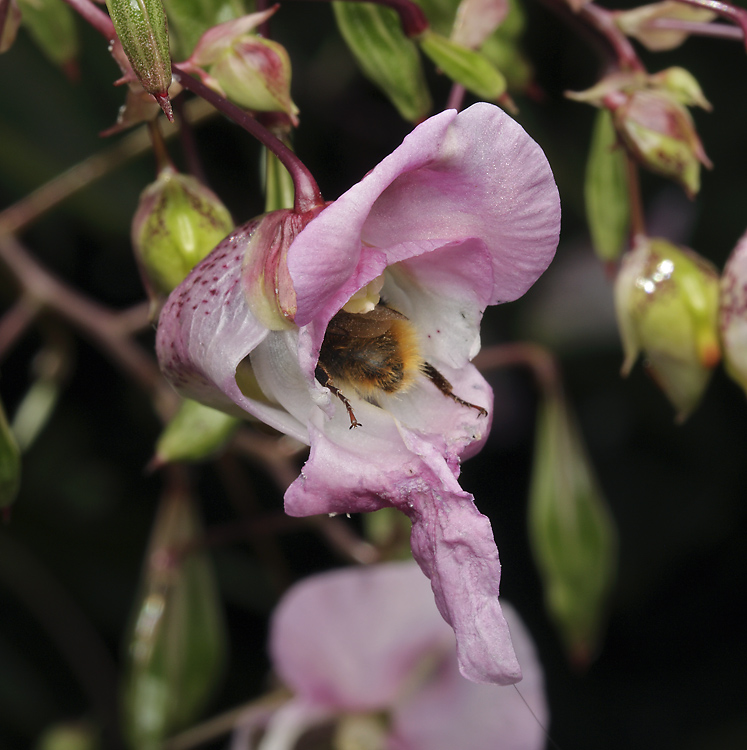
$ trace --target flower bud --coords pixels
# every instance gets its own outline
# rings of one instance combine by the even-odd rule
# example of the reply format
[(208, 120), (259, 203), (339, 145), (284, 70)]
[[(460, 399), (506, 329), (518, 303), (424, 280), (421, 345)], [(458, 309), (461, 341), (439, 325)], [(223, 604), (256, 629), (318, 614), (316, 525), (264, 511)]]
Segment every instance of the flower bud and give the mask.
[(21, 462), (20, 451), (14, 435), (7, 421), (2, 403), (0, 400), (0, 510), (7, 508), (13, 503), (17, 495), (20, 484)]
[(232, 230), (234, 224), (228, 211), (216, 195), (192, 176), (181, 174), (169, 166), (159, 172), (158, 179), (144, 190), (132, 223), (131, 238), (145, 286), (154, 300), (168, 294), (184, 279), (191, 269), (211, 251), (216, 244)]
[(128, 664), (123, 693), (124, 705), (124, 728), (133, 748), (159, 747), (168, 735), (194, 721), (217, 683), (225, 659), (225, 636), (221, 609), (209, 557), (200, 545), (203, 531), (193, 499), (180, 487), (171, 487), (162, 499), (154, 524), (134, 613), (133, 623), (128, 641)]
[(624, 257), (615, 285), (615, 305), (625, 356), (622, 373), (629, 374), (640, 350), (644, 353), (650, 373), (676, 409), (678, 421), (683, 421), (697, 405), (706, 387), (713, 368), (721, 358), (717, 326), (719, 281), (715, 269), (705, 260), (690, 250), (677, 247), (663, 239), (639, 238), (634, 249)]
[(578, 431), (564, 401), (559, 396), (548, 396), (538, 411), (534, 458), (528, 508), (530, 543), (543, 583), (546, 605), (559, 630), (571, 661), (579, 667), (587, 667), (597, 648), (604, 622), (607, 599), (615, 577), (617, 546), (615, 528), (604, 498), (598, 486)]
[(450, 40), (464, 47), (475, 50), (480, 48), (490, 35), (496, 30), (509, 13), (509, 0), (461, 0), (457, 9)]
[(747, 393), (747, 233), (740, 240), (727, 261), (720, 284), (720, 303), (719, 324), (722, 340), (725, 370)]
[(681, 67), (673, 66), (650, 76), (650, 80), (655, 87), (659, 87), (670, 94), (680, 103), (687, 106), (698, 106), (707, 111), (712, 110), (712, 105), (705, 97), (699, 84), (693, 75), (687, 70)]
[(703, 148), (685, 104), (697, 104), (706, 108), (710, 107), (694, 78), (685, 69), (671, 68), (654, 75), (649, 75), (639, 72), (616, 73), (608, 76), (593, 87), (585, 91), (568, 93), (569, 98), (609, 109), (618, 135), (632, 157), (651, 170), (678, 182), (691, 198), (698, 192), (700, 184), (700, 165), (712, 166)]
[(222, 24), (205, 31), (185, 66), (200, 75), (209, 86), (242, 107), (257, 111), (279, 111), (287, 113), (294, 125), (298, 124), (298, 109), (290, 97), (291, 65), (287, 50), (278, 43), (258, 36), (251, 31), (275, 12), (275, 7), (264, 12), (252, 14)]
[(620, 106), (612, 108), (613, 117), (617, 130), (632, 156), (649, 169), (678, 182), (691, 198), (700, 190), (700, 165), (712, 166), (704, 151), (688, 111), (670, 95), (657, 91), (638, 91)]
[(488, 101), (496, 101), (506, 90), (507, 85), (504, 77), (484, 55), (462, 46), (428, 29), (418, 39), (421, 49), (447, 76), (479, 97)]
[(669, 0), (637, 7), (630, 10), (614, 12), (615, 22), (623, 33), (636, 39), (651, 51), (663, 51), (673, 49), (682, 44), (689, 36), (688, 32), (679, 30), (657, 28), (651, 24), (655, 21), (661, 19), (707, 23), (717, 15), (712, 11), (704, 8), (693, 7)]
[(166, 15), (161, 0), (107, 0), (107, 8), (124, 51), (137, 78), (145, 90), (155, 98), (169, 119), (172, 119), (168, 91), (171, 84), (172, 76)]

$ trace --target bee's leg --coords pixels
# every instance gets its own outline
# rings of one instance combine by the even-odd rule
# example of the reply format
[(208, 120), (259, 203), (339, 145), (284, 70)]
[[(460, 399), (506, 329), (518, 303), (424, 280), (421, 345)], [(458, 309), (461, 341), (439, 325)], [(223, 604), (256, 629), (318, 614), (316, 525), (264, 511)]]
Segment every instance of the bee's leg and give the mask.
[(424, 374), (442, 393), (461, 405), (467, 407), (477, 410), (480, 415), (484, 417), (488, 415), (487, 410), (477, 405), (468, 402), (462, 399), (453, 393), (452, 385), (437, 369), (428, 363), (423, 363), (421, 369)]
[(333, 385), (331, 377), (323, 364), (318, 363), (315, 372), (315, 376), (322, 386), (327, 388), (342, 402), (346, 409), (351, 423), (349, 429), (362, 426), (357, 420), (351, 405), (349, 401), (340, 390)]

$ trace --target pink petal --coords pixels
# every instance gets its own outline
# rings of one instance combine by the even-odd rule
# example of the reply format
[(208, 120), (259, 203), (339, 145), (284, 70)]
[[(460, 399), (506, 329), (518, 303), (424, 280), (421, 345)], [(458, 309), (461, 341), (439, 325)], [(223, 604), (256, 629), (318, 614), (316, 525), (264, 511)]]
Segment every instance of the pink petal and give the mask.
[(246, 412), (281, 431), (306, 443), (307, 432), (303, 424), (280, 408), (243, 395), (236, 381), (236, 368), (268, 335), (269, 331), (252, 316), (241, 287), (241, 272), (245, 247), (257, 223), (252, 221), (237, 229), (211, 252), (170, 295), (160, 315), (156, 344), (161, 369), (172, 384), (181, 394), (205, 404), (241, 416)]
[[(439, 610), (447, 622), (455, 629), (461, 672), (472, 681), (507, 684), (521, 678), (498, 600), (500, 564), (489, 521), (476, 510), (472, 496), (462, 491), (457, 482), (459, 456), (466, 446), (486, 435), (490, 424), (473, 410), (450, 401), (433, 386), (425, 384), (418, 397), (404, 398), (398, 408), (387, 411), (355, 401), (356, 416), (365, 426), (351, 431), (343, 408), (323, 428), (311, 430), (311, 454), (298, 479), (285, 494), (286, 511), (290, 516), (371, 511), (389, 505), (407, 514), (413, 523), (411, 544), (415, 558), (431, 582)], [(489, 407), (492, 403), (477, 397), (484, 381), (470, 365), (453, 379), (461, 394)], [(407, 426), (390, 416), (391, 411), (408, 420)], [(487, 383), (483, 395), (489, 394)]]
[(458, 747), (479, 750), (540, 750), (545, 746), (545, 732), (549, 719), (542, 672), (530, 635), (512, 607), (504, 603), (504, 610), (523, 675), (517, 691), (511, 686), (479, 685), (466, 680), (458, 672), (456, 658), (446, 659), (438, 675), (410, 697), (399, 703), (392, 717), (392, 734), (388, 746), (389, 750), (453, 750)]
[(431, 240), (404, 243), (385, 256), (375, 248), (363, 248), (355, 274), (331, 298), (324, 311), (300, 332), (298, 360), (303, 371), (312, 379), (327, 325), (331, 319), (354, 293), (384, 273), (386, 280), (381, 295), (386, 302), (411, 320), (419, 335), (423, 354), (431, 364), (448, 363), (456, 367), (466, 364), (479, 351), (479, 324), (493, 289), (493, 272), (491, 259), (483, 242), (475, 238), (459, 242), (437, 243)]
[(287, 256), (298, 299), (297, 323), (302, 326), (319, 316), (326, 316), (344, 292), (349, 297), (356, 289), (348, 288), (359, 273), (363, 248), (374, 247), (391, 262), (402, 259), (401, 244), (430, 241), (434, 247), (471, 238), (483, 241), (491, 256), (494, 274), (489, 303), (512, 300), (522, 295), (546, 268), (556, 250), (560, 223), (559, 199), (552, 173), (542, 150), (513, 119), (491, 104), (479, 103), (460, 113), (451, 110), (434, 116), (417, 127), (392, 154), (310, 223), (294, 242)]
[(382, 710), (394, 705), (405, 688), (410, 687), (420, 664), (434, 652), (439, 653), (453, 646), (453, 634), (438, 616), (429, 590), (416, 566), (410, 563), (391, 563), (367, 568), (349, 568), (304, 579), (287, 593), (274, 613), (271, 629), (270, 649), (274, 665), (281, 678), (304, 702), (340, 711)]
[(423, 470), (421, 480), (427, 486), (422, 489), (415, 486), (407, 499), (406, 507), (400, 507), (412, 520), (411, 545), (414, 557), (431, 583), (439, 611), (455, 631), (460, 673), (473, 682), (506, 685), (521, 680), (521, 671), (511, 643), (511, 637), (499, 603), (500, 563), (489, 520), (478, 511), (471, 495), (463, 491), (434, 448), (424, 441), (411, 439), (408, 448), (419, 451), (434, 475), (429, 478)]

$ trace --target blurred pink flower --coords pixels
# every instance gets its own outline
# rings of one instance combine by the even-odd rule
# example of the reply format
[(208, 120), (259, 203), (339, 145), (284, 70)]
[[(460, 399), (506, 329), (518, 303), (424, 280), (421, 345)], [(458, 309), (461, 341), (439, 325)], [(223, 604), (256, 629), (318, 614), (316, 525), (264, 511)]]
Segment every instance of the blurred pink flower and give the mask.
[(290, 750), (303, 733), (314, 726), (337, 723), (337, 732), (344, 717), (372, 717), (368, 728), (379, 733), (377, 746), (391, 750), (539, 750), (543, 747), (548, 716), (541, 669), (529, 634), (513, 608), (504, 604), (516, 653), (524, 673), (520, 695), (510, 686), (476, 685), (459, 675), (453, 633), (434, 610), (431, 593), (414, 563), (391, 563), (369, 567), (349, 568), (304, 579), (287, 593), (275, 611), (271, 627), (270, 649), (275, 671), (292, 693), (294, 697), (274, 712), (252, 710), (240, 719), (234, 733), (232, 750), (249, 750), (253, 734), (262, 727), (266, 730), (257, 750)]
[[(431, 581), (439, 611), (455, 631), (461, 674), (477, 682), (513, 683), (521, 677), (498, 601), (500, 566), (490, 523), (458, 483), (460, 460), (478, 451), (489, 434), (493, 392), (470, 361), (480, 349), (479, 325), (485, 306), (519, 298), (548, 266), (557, 247), (560, 219), (559, 197), (544, 152), (516, 122), (492, 104), (479, 103), (462, 112), (446, 111), (420, 124), (396, 150), (335, 202), (304, 215), (278, 211), (245, 224), (224, 240), (171, 295), (161, 314), (157, 343), (162, 370), (182, 394), (233, 413), (245, 412), (311, 446), (310, 458), (285, 495), (286, 512), (295, 516), (373, 511), (391, 505), (412, 519), (412, 554)], [(408, 332), (409, 386), (388, 392), (335, 381), (347, 400), (347, 406), (319, 381), (320, 350), (328, 332), (339, 328), (343, 306), (352, 318), (382, 309), (384, 302)], [(429, 366), (448, 380), (456, 396), (475, 406), (446, 397), (426, 373)]]

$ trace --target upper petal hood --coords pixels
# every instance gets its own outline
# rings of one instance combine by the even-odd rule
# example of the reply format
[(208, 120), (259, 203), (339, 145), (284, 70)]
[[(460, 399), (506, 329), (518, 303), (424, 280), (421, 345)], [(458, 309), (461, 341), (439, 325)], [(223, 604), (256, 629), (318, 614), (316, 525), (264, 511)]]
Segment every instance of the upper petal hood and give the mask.
[(372, 252), (385, 257), (376, 259), (383, 266), (403, 258), (402, 244), (432, 240), (435, 246), (474, 237), (486, 243), (494, 267), (493, 284), (487, 304), (509, 301), (520, 297), (547, 267), (557, 247), (560, 224), (560, 202), (552, 173), (542, 150), (515, 121), (494, 105), (479, 103), (460, 113), (450, 110), (430, 118), (415, 129), (394, 152), (316, 218), (298, 236), (287, 257), (298, 300), (297, 323), (303, 326), (319, 316), (329, 318), (358, 288), (361, 267), (371, 262)]

